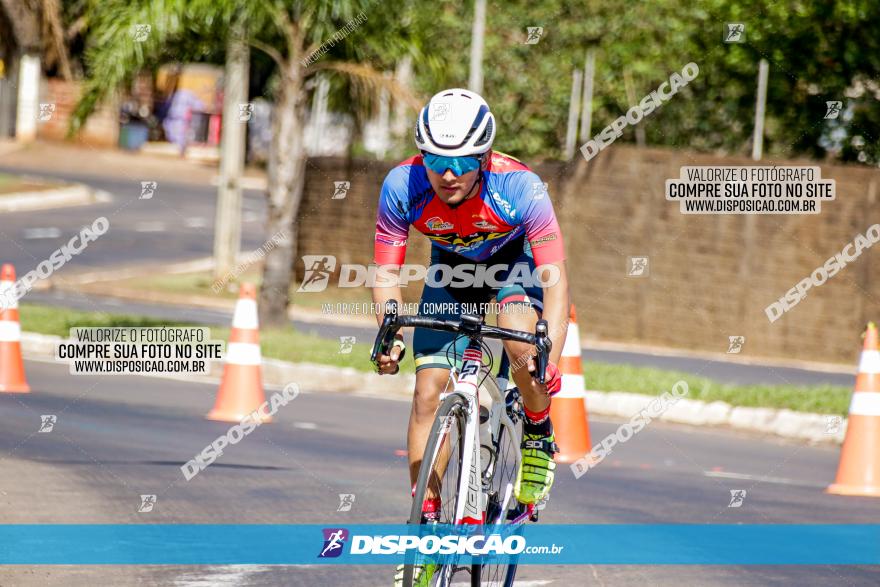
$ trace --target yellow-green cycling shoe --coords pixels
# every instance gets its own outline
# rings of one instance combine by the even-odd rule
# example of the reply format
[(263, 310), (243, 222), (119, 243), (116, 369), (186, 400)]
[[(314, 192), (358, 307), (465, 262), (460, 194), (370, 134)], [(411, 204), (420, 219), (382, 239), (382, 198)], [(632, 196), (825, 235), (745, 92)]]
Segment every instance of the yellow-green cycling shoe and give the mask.
[(521, 446), (522, 457), (514, 489), (518, 502), (526, 504), (533, 504), (546, 499), (554, 480), (556, 464), (553, 460), (553, 455), (559, 451), (553, 432), (548, 435), (542, 433), (532, 434), (525, 432)]
[[(437, 568), (437, 564), (430, 563), (426, 564), (419, 564), (413, 565), (413, 587), (428, 587), (431, 579)], [(394, 587), (402, 587), (404, 578), (404, 564), (397, 565), (394, 583)]]

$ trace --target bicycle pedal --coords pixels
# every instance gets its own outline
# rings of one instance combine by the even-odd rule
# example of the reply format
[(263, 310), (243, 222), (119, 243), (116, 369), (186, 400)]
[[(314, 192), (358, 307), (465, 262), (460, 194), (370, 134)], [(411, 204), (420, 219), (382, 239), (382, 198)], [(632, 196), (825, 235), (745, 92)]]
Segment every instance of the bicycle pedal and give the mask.
[(539, 511), (536, 506), (536, 504), (528, 504), (526, 510), (528, 514), (529, 520), (532, 522), (537, 522), (539, 517)]
[(507, 515), (507, 520), (513, 520), (519, 518), (526, 510), (527, 506), (517, 501), (515, 506), (508, 510)]

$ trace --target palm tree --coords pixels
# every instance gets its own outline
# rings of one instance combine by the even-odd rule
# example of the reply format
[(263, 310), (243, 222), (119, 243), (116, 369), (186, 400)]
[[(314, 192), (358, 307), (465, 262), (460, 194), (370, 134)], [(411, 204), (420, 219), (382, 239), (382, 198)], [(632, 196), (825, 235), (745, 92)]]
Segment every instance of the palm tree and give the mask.
[[(82, 30), (85, 21), (81, 14), (82, 6), (80, 1), (71, 2), (62, 9), (60, 0), (36, 0), (29, 2), (18, 0), (0, 0), (0, 33), (8, 27), (9, 40), (0, 38), (0, 43), (9, 43), (13, 40), (21, 52), (42, 56), (44, 69), (56, 68), (59, 76), (66, 80), (71, 80), (74, 75), (74, 67), (68, 45)], [(0, 46), (0, 56), (4, 52)]]
[[(396, 60), (418, 49), (415, 37), (400, 19), (409, 2), (393, 1), (374, 7), (371, 0), (136, 0), (93, 0), (89, 25), (90, 43), (86, 57), (89, 73), (70, 131), (75, 133), (102, 98), (131, 79), (136, 72), (166, 61), (203, 60), (208, 56), (216, 59), (226, 42), (228, 31), (242, 31), (248, 43), (274, 60), (276, 71), (272, 145), (268, 165), (268, 215), (267, 235), (286, 234), (287, 238), (266, 254), (260, 298), (260, 320), (267, 325), (285, 325), (289, 290), (296, 257), (296, 220), (303, 191), (306, 160), (304, 131), (309, 78), (322, 72), (334, 81), (336, 88), (345, 88), (358, 100), (351, 109), (361, 113), (383, 89), (415, 107), (419, 103), (409, 91), (381, 72), (392, 68)], [(135, 41), (134, 27), (147, 24), (152, 28), (144, 41)], [(342, 41), (343, 33), (351, 37)]]

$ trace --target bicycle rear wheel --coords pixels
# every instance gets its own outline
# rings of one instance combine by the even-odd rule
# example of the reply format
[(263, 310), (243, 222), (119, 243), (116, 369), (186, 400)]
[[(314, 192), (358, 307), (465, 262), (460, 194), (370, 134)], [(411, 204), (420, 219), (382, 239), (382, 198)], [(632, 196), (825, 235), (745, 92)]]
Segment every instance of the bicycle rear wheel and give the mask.
[[(422, 504), (427, 497), (441, 497), (439, 524), (453, 524), (459, 497), (458, 490), (462, 474), (461, 464), (463, 459), (467, 401), (459, 394), (453, 393), (445, 398), (438, 409), (425, 450), (420, 469), (409, 520), (409, 524), (417, 525), (422, 523)], [(453, 565), (440, 565), (434, 574), (431, 584), (440, 587), (445, 587), (451, 583), (453, 574), (461, 568)], [(403, 587), (412, 587), (415, 560), (407, 560), (404, 567)]]

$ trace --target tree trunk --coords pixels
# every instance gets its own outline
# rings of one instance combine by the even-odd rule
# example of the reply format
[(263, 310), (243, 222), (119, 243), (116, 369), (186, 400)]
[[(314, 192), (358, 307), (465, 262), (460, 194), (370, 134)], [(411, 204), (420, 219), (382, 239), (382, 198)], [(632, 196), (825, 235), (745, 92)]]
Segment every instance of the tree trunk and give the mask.
[(48, 26), (50, 35), (58, 60), (58, 65), (61, 75), (64, 80), (69, 81), (73, 79), (72, 71), (70, 63), (70, 55), (64, 37), (64, 30), (61, 15), (61, 11), (58, 0), (43, 0), (43, 10)]
[(40, 19), (37, 7), (28, 2), (23, 2), (19, 0), (0, 0), (0, 6), (5, 12), (14, 34), (15, 40), (20, 52), (24, 53), (31, 52), (40, 52), (42, 48), (42, 40), (40, 28)]
[(240, 105), (248, 102), (249, 66), (250, 53), (246, 40), (245, 23), (239, 19), (231, 28), (227, 43), (222, 121), (220, 176), (218, 192), (213, 253), (214, 261), (214, 278), (223, 280), (235, 267), (241, 246), (242, 198), (241, 178), (244, 166), (246, 147), (247, 121), (243, 120)]
[(298, 59), (292, 58), (286, 62), (273, 114), (273, 132), (272, 147), (268, 164), (268, 203), (269, 215), (267, 229), (267, 240), (276, 235), (277, 246), (269, 250), (265, 258), (259, 307), (261, 323), (268, 326), (282, 326), (287, 324), (287, 310), (289, 303), (289, 291), (296, 252), (297, 231), (296, 220), (303, 192), (306, 157), (304, 129), (305, 108), (303, 102), (303, 71)]

